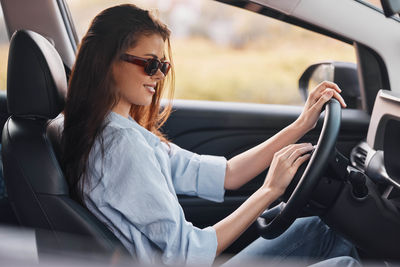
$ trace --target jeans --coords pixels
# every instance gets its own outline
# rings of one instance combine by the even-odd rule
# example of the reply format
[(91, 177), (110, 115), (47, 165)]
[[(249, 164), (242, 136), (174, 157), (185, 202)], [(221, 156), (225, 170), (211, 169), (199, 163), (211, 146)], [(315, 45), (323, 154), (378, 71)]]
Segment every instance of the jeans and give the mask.
[(354, 246), (349, 242), (331, 229), (317, 217), (298, 218), (287, 231), (275, 239), (269, 240), (263, 238), (259, 238), (253, 242), (225, 263), (223, 266), (243, 266), (250, 261), (256, 263), (256, 266), (266, 265), (271, 266), (283, 265), (284, 266), (311, 266), (315, 267), (328, 266), (360, 266), (358, 254)]

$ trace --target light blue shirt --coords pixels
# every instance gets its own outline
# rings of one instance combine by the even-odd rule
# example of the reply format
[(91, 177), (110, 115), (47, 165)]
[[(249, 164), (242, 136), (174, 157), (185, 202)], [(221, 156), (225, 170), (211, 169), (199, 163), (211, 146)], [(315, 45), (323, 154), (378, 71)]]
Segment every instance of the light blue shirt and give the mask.
[[(111, 229), (116, 236), (120, 239), (129, 252), (141, 262), (147, 263), (182, 264), (204, 264), (211, 265), (216, 255), (217, 243), (216, 233), (213, 227), (200, 229), (185, 220), (184, 212), (178, 201), (177, 194), (184, 194), (199, 197), (222, 203), (224, 194), (224, 182), (226, 166), (226, 159), (222, 157), (199, 155), (183, 149), (171, 143), (167, 144), (161, 141), (158, 137), (141, 126), (131, 118), (128, 119), (115, 113), (111, 112), (106, 119), (107, 124), (100, 137), (96, 139), (89, 156), (88, 167), (88, 182), (84, 194), (84, 200), (89, 210)], [(101, 149), (102, 142), (104, 150)]]

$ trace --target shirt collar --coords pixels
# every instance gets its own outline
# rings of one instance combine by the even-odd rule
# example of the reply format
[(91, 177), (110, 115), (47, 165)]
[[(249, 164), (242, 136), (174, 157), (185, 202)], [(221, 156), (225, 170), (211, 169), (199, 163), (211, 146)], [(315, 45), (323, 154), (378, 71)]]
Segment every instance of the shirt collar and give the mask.
[(119, 114), (112, 111), (111, 111), (107, 117), (107, 121), (114, 123), (123, 128), (133, 128), (139, 131), (145, 138), (149, 143), (155, 145), (159, 143), (160, 142), (160, 138), (140, 125), (130, 116), (127, 118)]

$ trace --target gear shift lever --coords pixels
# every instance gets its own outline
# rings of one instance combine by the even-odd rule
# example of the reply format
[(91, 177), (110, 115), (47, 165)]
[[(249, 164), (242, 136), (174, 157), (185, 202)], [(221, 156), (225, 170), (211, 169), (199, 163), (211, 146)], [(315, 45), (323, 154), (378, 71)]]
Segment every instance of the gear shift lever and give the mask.
[(349, 174), (348, 179), (352, 185), (353, 189), (353, 191), (352, 191), (355, 197), (359, 198), (363, 198), (367, 196), (368, 194), (368, 189), (366, 185), (366, 178), (364, 173), (357, 171), (351, 171)]

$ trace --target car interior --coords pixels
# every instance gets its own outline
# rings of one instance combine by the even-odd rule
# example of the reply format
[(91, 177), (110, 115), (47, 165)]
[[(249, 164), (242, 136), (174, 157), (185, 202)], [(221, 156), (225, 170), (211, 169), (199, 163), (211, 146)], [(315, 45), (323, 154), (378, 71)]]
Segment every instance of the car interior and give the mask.
[[(60, 142), (60, 127), (62, 127), (62, 118), (54, 120), (63, 109), (67, 86), (65, 70), (61, 59), (54, 47), (42, 36), (34, 32), (21, 30), (14, 34), (10, 43), (8, 78), (8, 88), (10, 88), (7, 98), (10, 118), (4, 126), (3, 155), (4, 173), (6, 177), (9, 199), (17, 213), (18, 220), (22, 226), (51, 230), (46, 236), (46, 243), (53, 238), (55, 246), (66, 247), (68, 242), (58, 242), (57, 233), (69, 233), (93, 238), (93, 242), (83, 244), (91, 244), (86, 249), (105, 252), (123, 248), (116, 237), (101, 223), (92, 215), (70, 198), (67, 184), (59, 164)], [(85, 249), (83, 245), (80, 250)]]
[[(267, 1), (240, 1), (218, 0), (222, 3), (254, 11), (260, 14), (303, 27), (353, 44), (357, 52), (357, 66), (336, 62), (321, 62), (305, 71), (299, 81), (300, 93), (305, 94), (312, 75), (322, 65), (331, 65), (337, 70), (333, 81), (344, 87), (362, 88), (360, 92), (355, 89), (348, 95), (349, 101), (363, 108), (342, 110), (336, 100), (328, 103), (315, 129), (306, 134), (299, 142), (312, 142), (316, 148), (310, 160), (301, 167), (282, 198), (268, 210), (226, 251), (224, 255), (236, 253), (258, 237), (274, 238), (284, 232), (296, 218), (317, 214), (328, 225), (342, 234), (356, 245), (363, 259), (398, 263), (400, 256), (398, 241), (400, 234), (400, 165), (398, 160), (400, 125), (400, 93), (393, 90), (393, 73), (400, 64), (389, 65), (383, 56), (366, 44), (339, 33), (328, 26), (308, 20), (304, 14), (309, 1), (298, 0), (296, 9), (285, 1), (274, 3)], [(67, 90), (67, 81), (72, 62), (69, 49), (53, 43), (51, 38), (38, 28), (19, 27), (10, 23), (12, 34), (8, 59), (7, 94), (0, 94), (0, 121), (4, 124), (1, 141), (3, 172), (7, 190), (7, 197), (0, 200), (0, 225), (37, 229), (36, 238), (39, 255), (47, 249), (85, 253), (98, 253), (111, 258), (120, 255), (129, 257), (129, 253), (111, 231), (86, 209), (70, 196), (68, 187), (59, 162), (61, 155), (60, 141), (63, 122), (62, 112)], [(230, 158), (265, 140), (295, 120), (302, 111), (302, 107), (292, 106), (185, 100), (175, 100), (172, 114), (163, 128), (168, 138), (181, 147), (200, 154), (220, 155)], [(214, 224), (234, 211), (253, 192), (262, 184), (268, 170), (238, 190), (226, 192), (224, 203), (216, 203), (194, 197), (178, 196), (187, 220), (201, 228)], [(391, 16), (399, 12), (390, 0), (384, 0), (386, 9), (379, 14)], [(64, 18), (69, 17), (65, 1), (56, 1), (56, 7), (64, 11)], [(2, 1), (4, 15), (22, 0), (9, 4)], [(381, 19), (387, 21), (393, 20), (398, 31), (400, 19), (390, 17)], [(66, 36), (71, 35), (71, 24), (66, 24)], [(84, 237), (85, 242), (71, 241), (71, 236), (77, 239)], [(360, 1), (352, 1), (351, 5), (356, 5)]]

